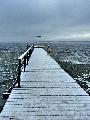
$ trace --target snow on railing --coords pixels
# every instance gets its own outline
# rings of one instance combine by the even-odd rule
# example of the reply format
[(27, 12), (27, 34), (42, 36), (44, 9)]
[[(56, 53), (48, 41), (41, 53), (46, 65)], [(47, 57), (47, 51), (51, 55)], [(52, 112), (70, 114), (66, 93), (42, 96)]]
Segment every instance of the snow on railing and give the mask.
[(16, 80), (13, 84), (8, 90), (3, 93), (3, 98), (6, 99), (8, 98), (11, 92), (11, 91), (16, 84), (18, 84), (18, 87), (20, 87), (20, 77), (22, 69), (23, 66), (24, 72), (25, 72), (26, 65), (28, 65), (28, 62), (31, 55), (34, 49), (34, 45), (32, 45), (32, 46), (27, 48), (27, 51), (18, 58), (18, 65), (16, 70), (17, 74), (16, 72), (17, 76)]
[(18, 72), (17, 77), (18, 88), (19, 86), (20, 88), (20, 80), (21, 70), (23, 66), (24, 72), (25, 72), (26, 65), (28, 65), (28, 62), (31, 55), (34, 49), (34, 45), (33, 45), (27, 49), (27, 51), (18, 58), (18, 63), (19, 61), (18, 65), (18, 69), (17, 74)]

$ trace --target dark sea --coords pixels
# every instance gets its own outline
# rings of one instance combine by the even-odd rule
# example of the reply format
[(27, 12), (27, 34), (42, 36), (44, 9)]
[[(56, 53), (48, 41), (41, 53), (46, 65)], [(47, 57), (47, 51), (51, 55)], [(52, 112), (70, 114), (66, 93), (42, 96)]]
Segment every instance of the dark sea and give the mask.
[[(20, 55), (25, 51), (26, 51), (27, 44), (30, 45), (33, 43), (0, 43), (0, 109), (2, 109), (3, 105), (4, 105), (6, 100), (2, 99), (2, 93), (10, 87), (15, 80), (16, 78), (16, 69), (18, 64), (18, 60), (17, 60)], [(48, 43), (53, 50), (54, 50), (54, 54), (61, 56), (60, 59), (63, 61), (70, 61), (77, 64), (90, 64), (90, 42), (88, 41), (80, 42), (76, 41), (78, 42), (60, 42), (62, 41), (54, 42), (56, 41), (52, 42), (48, 41), (50, 42), (38, 42), (34, 44), (42, 45), (40, 44), (44, 45), (48, 45)]]

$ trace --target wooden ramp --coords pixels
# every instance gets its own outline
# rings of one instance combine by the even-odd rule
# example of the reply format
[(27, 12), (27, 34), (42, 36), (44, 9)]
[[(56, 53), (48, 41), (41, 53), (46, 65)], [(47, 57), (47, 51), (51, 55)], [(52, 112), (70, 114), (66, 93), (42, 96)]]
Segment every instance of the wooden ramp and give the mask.
[(21, 73), (21, 88), (14, 88), (11, 93), (5, 105), (3, 110), (0, 115), (0, 120), (90, 120), (90, 98), (86, 92), (81, 88), (80, 87), (62, 68), (56, 63), (54, 59), (53, 59), (46, 53), (44, 49), (40, 48), (35, 48), (29, 62), (28, 66), (26, 67), (26, 71)]

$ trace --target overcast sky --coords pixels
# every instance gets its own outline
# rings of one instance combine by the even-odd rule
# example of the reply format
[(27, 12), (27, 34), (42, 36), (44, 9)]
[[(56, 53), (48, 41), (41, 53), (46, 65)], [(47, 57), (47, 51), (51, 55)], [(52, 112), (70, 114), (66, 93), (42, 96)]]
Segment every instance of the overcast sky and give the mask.
[[(30, 40), (37, 40), (35, 39), (42, 40), (79, 40), (77, 39), (84, 40), (82, 39), (89, 40), (90, 38), (90, 0), (0, 0), (0, 41), (4, 41), (15, 42), (13, 41), (21, 42), (25, 41), (27, 42)], [(38, 35), (42, 35), (42, 37), (40, 38), (35, 37)]]

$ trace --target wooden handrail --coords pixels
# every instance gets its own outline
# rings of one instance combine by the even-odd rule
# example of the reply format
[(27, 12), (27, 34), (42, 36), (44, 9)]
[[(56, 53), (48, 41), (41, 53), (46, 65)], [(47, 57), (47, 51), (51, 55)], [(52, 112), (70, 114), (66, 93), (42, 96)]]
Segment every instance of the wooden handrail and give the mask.
[(27, 51), (18, 58), (19, 59), (23, 59), (24, 57), (25, 55), (26, 57), (27, 52), (28, 54), (30, 50), (33, 51), (34, 45), (30, 46), (32, 47), (29, 47)]
[(20, 87), (20, 78), (22, 66), (23, 66), (24, 70), (25, 73), (26, 64), (27, 65), (30, 57), (34, 49), (34, 45), (33, 45), (29, 48), (28, 49), (28, 50), (18, 58), (18, 66), (17, 77), (18, 87)]
[(34, 49), (34, 45), (33, 45), (27, 49), (27, 51), (18, 58), (18, 64), (16, 72), (17, 72), (17, 76), (16, 80), (13, 84), (9, 89), (10, 90), (5, 91), (5, 93), (3, 93), (3, 98), (6, 99), (9, 97), (10, 93), (14, 86), (18, 83), (18, 87), (22, 87), (20, 85), (20, 78), (22, 67), (23, 66), (25, 72), (26, 64), (27, 66), (28, 62), (30, 57)]

